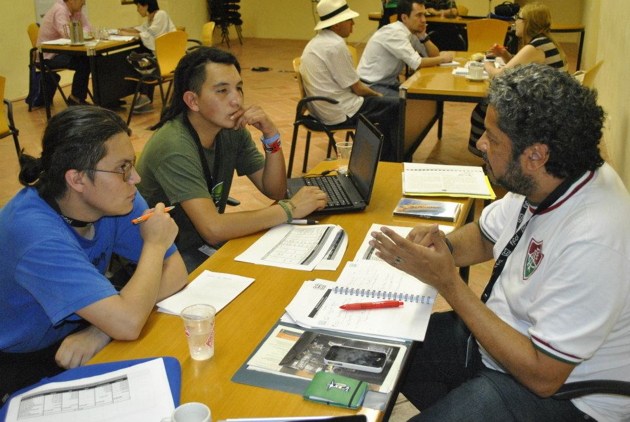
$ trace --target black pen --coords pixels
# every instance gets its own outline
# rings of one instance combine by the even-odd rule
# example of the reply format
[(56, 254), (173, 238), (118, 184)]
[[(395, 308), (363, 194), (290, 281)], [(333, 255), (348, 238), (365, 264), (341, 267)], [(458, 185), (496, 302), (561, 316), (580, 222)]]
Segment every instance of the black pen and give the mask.
[(307, 219), (293, 219), (290, 223), (290, 224), (303, 225), (313, 225), (318, 224), (318, 221), (317, 220)]

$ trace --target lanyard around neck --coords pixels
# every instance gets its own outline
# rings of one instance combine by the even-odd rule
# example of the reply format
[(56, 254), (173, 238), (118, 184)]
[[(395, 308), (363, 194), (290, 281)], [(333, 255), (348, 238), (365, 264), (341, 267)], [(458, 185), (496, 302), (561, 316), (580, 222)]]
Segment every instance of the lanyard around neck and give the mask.
[[(195, 143), (197, 147), (198, 153), (204, 173), (204, 177), (206, 181), (207, 187), (210, 194), (214, 201), (212, 194), (214, 185), (213, 176), (209, 168), (207, 160), (205, 156), (204, 150), (197, 132), (189, 120), (185, 112), (183, 114), (183, 122), (185, 126), (189, 132)], [(215, 164), (219, 159), (219, 145), (215, 145), (215, 159), (214, 157)], [(216, 168), (216, 164), (214, 167)]]
[(481, 298), (482, 302), (486, 303), (489, 298), (495, 283), (501, 274), (506, 264), (508, 258), (515, 249), (529, 223), (535, 216), (540, 214), (554, 204), (561, 196), (567, 192), (574, 182), (578, 180), (583, 175), (573, 178), (567, 178), (548, 195), (535, 210), (530, 218), (525, 223), (521, 225), (523, 219), (529, 206), (529, 202), (525, 199), (520, 210), (517, 222), (516, 232), (508, 242), (495, 262), (491, 276), (489, 281), (485, 288)]

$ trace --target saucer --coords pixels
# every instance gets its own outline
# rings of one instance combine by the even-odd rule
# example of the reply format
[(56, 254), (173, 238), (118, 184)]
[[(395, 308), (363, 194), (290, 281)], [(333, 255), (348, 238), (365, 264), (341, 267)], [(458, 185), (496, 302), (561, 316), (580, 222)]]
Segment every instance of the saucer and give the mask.
[(466, 79), (470, 81), (479, 82), (484, 81), (488, 79), (489, 79), (489, 77), (484, 75), (482, 78), (474, 78), (469, 75), (466, 75)]

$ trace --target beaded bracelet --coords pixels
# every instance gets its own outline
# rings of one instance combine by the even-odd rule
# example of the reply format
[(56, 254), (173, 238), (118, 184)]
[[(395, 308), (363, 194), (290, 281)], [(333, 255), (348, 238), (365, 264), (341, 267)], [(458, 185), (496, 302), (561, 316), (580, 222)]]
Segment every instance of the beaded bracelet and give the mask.
[[(288, 221), (287, 219), (287, 223), (291, 223), (293, 219), (292, 208), (294, 211), (295, 207), (291, 201), (285, 200), (280, 200), (282, 201), (278, 201), (278, 205), (280, 205), (284, 210), (287, 215)], [(289, 204), (291, 204), (292, 209), (289, 208)]]

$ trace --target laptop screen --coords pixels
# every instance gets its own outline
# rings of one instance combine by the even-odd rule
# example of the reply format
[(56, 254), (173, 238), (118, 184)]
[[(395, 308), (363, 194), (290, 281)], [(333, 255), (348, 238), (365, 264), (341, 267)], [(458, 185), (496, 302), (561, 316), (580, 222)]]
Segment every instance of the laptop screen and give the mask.
[(356, 132), (348, 167), (348, 172), (359, 193), (363, 199), (369, 202), (380, 155), (383, 141), (383, 136), (377, 128), (362, 115), (359, 115)]

